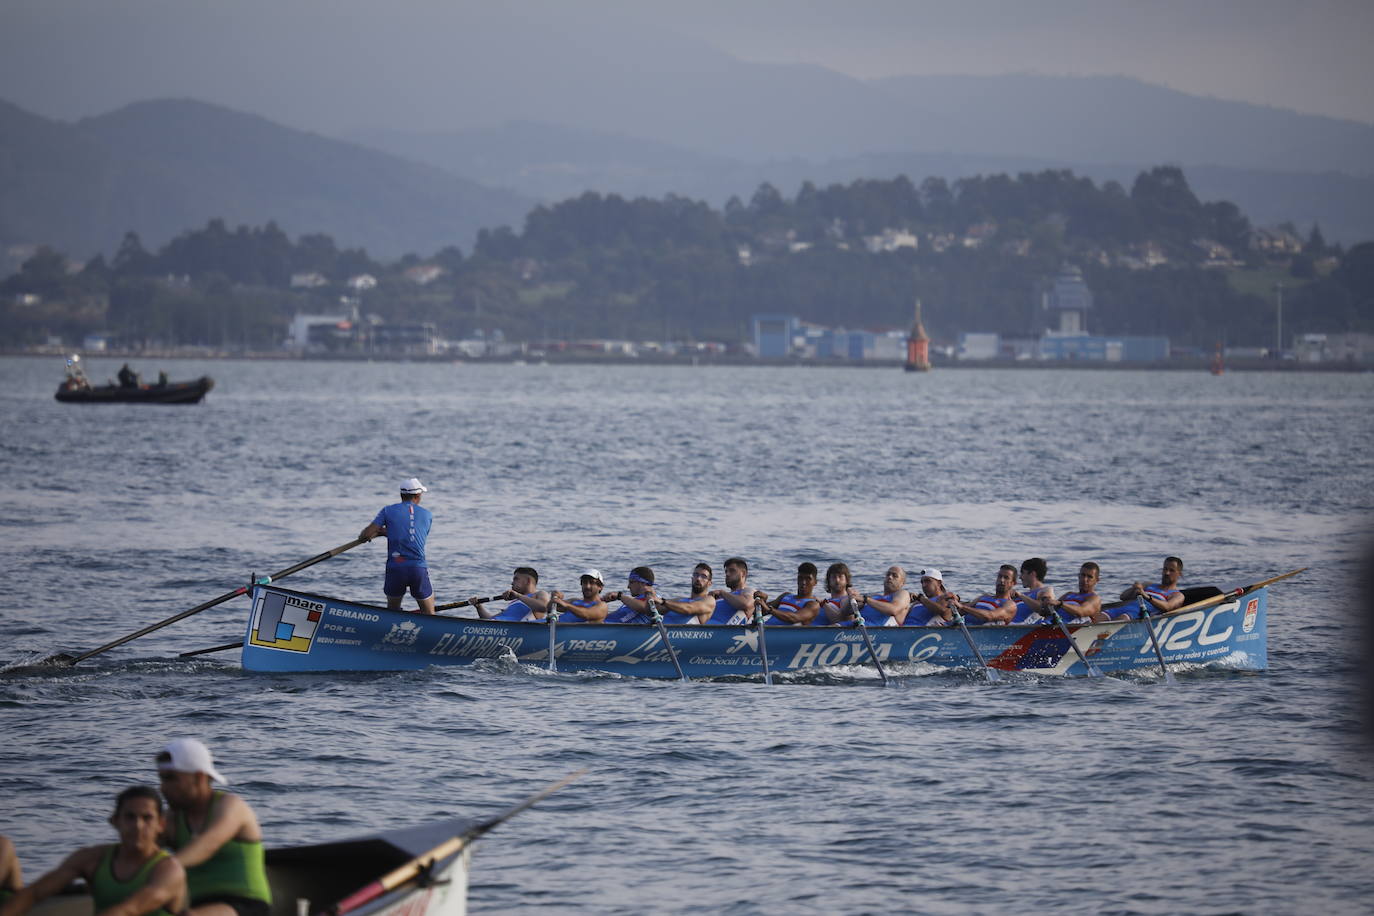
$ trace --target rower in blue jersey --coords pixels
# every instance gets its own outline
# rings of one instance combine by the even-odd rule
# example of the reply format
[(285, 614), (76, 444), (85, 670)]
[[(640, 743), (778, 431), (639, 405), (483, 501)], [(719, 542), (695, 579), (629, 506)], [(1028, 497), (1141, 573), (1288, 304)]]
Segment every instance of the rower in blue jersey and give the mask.
[(488, 611), (481, 600), (475, 596), (469, 599), (479, 616), (484, 619), (523, 622), (537, 622), (545, 619), (549, 597), (549, 592), (538, 589), (538, 573), (533, 567), (518, 567), (513, 572), (511, 587), (501, 595), (502, 599), (511, 602), (501, 611)]
[(1048, 611), (1056, 602), (1054, 588), (1044, 583), (1047, 573), (1047, 563), (1043, 558), (1033, 557), (1024, 561), (1020, 568), (1020, 578), (1024, 590), (1013, 590), (1013, 597), (1017, 605), (1017, 611), (1011, 623), (1024, 623), (1038, 617), (1048, 616)]
[(1011, 597), (1017, 574), (1016, 566), (1002, 565), (998, 572), (994, 591), (990, 594), (983, 594), (972, 603), (964, 603), (955, 596), (952, 605), (966, 617), (966, 623), (970, 625), (991, 624), (1006, 624), (1014, 618), (1016, 611), (1016, 601)]
[(853, 615), (853, 608), (862, 597), (852, 584), (852, 575), (848, 566), (842, 562), (835, 562), (828, 567), (825, 578), (828, 595), (820, 604), (820, 608), (812, 625), (819, 626), (836, 625), (850, 620)]
[(906, 626), (939, 626), (948, 624), (953, 620), (949, 602), (955, 597), (947, 592), (944, 582), (944, 574), (937, 568), (927, 568), (920, 571), (920, 592), (912, 593), (912, 604), (903, 623)]
[[(1175, 610), (1184, 604), (1184, 593), (1177, 587), (1183, 572), (1183, 561), (1175, 556), (1168, 556), (1163, 562), (1159, 584), (1146, 585), (1138, 581), (1121, 593), (1121, 601), (1132, 601), (1142, 594), (1151, 607), (1152, 613), (1159, 614)], [(1135, 617), (1134, 609), (1125, 609), (1116, 616)]]
[(744, 558), (732, 557), (724, 562), (724, 575), (726, 588), (712, 590), (709, 594), (716, 599), (715, 608), (707, 623), (727, 625), (743, 625), (753, 621), (755, 596), (763, 597), (765, 601), (767, 596), (751, 588), (747, 583), (748, 566)]
[(895, 565), (886, 570), (882, 594), (861, 596), (857, 610), (866, 626), (901, 626), (910, 611), (911, 596), (906, 590), (906, 573), (902, 567)]
[(584, 571), (580, 577), (581, 599), (567, 600), (561, 591), (552, 591), (548, 603), (559, 612), (558, 625), (588, 623), (598, 623), (604, 621), (608, 613), (608, 606), (601, 597), (603, 578), (598, 570), (592, 568)]
[(682, 625), (700, 624), (709, 621), (716, 607), (716, 602), (709, 593), (713, 577), (711, 565), (700, 561), (694, 568), (692, 576), (691, 595), (681, 600), (663, 599), (659, 601), (665, 624)]
[(603, 597), (606, 602), (619, 601), (622, 606), (613, 611), (608, 611), (605, 622), (614, 623), (649, 624), (653, 620), (648, 602), (656, 597), (654, 590), (655, 576), (651, 567), (641, 566), (632, 570), (628, 576), (626, 590), (609, 593)]
[(1110, 615), (1102, 609), (1101, 598), (1094, 592), (1100, 576), (1100, 567), (1094, 562), (1089, 561), (1081, 565), (1078, 575), (1077, 590), (1066, 594), (1055, 602), (1054, 607), (1060, 618), (1068, 622), (1106, 621), (1110, 619)]
[(804, 562), (798, 566), (796, 577), (796, 592), (781, 595), (769, 602), (770, 615), (765, 621), (767, 625), (811, 625), (820, 611), (820, 600), (813, 594), (818, 578), (818, 569), (812, 562)]
[(432, 522), (431, 511), (420, 506), (422, 494), (428, 490), (415, 477), (401, 483), (400, 491), (401, 501), (381, 509), (370, 524), (363, 529), (359, 537), (364, 540), (370, 540), (380, 534), (386, 534), (388, 546), (384, 591), (389, 609), (400, 611), (403, 597), (408, 589), (416, 600), (421, 613), (433, 615), (435, 603), (427, 569), (425, 546)]

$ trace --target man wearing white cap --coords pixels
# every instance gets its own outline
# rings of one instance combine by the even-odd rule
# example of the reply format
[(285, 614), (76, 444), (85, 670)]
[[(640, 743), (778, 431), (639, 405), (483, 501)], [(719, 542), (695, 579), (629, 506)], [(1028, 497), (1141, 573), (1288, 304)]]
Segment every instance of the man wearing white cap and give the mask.
[(409, 478), (400, 485), (401, 502), (384, 507), (360, 534), (360, 539), (369, 540), (381, 533), (386, 533), (388, 548), (384, 590), (389, 610), (400, 610), (403, 597), (408, 589), (417, 602), (421, 614), (434, 614), (435, 603), (425, 557), (425, 543), (432, 524), (432, 513), (419, 505), (422, 495), (427, 490), (417, 478)]
[(186, 869), (190, 908), (187, 916), (268, 916), (272, 897), (266, 875), (261, 829), (252, 809), (241, 797), (212, 787), (211, 782), (228, 783), (216, 769), (206, 745), (195, 739), (177, 739), (164, 746), (156, 757), (161, 788), (170, 808), (164, 842)]
[(592, 568), (584, 571), (580, 577), (581, 599), (566, 600), (561, 592), (555, 591), (550, 594), (550, 605), (560, 612), (559, 624), (595, 623), (604, 621), (610, 609), (600, 595), (604, 581), (599, 570)]
[(917, 593), (913, 592), (911, 608), (904, 622), (908, 626), (937, 626), (950, 622), (953, 617), (948, 605), (951, 595), (946, 591), (943, 579), (943, 573), (937, 569), (931, 568), (921, 570), (920, 575), (921, 592)]

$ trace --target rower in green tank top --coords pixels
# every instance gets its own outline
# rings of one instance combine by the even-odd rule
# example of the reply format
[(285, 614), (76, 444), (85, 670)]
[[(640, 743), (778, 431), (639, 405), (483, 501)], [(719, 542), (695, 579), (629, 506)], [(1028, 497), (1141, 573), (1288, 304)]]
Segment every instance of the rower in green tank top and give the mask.
[(70, 855), (63, 863), (31, 885), (17, 890), (12, 897), (0, 904), (0, 916), (22, 916), (36, 903), (58, 893), (78, 879), (84, 880), (92, 895), (95, 916), (171, 916), (181, 913), (186, 904), (186, 874), (179, 862), (159, 847), (158, 842), (166, 824), (161, 798), (152, 787), (135, 786), (120, 793), (110, 822), (120, 835), (118, 844), (86, 847)]
[(193, 739), (178, 739), (165, 746), (156, 757), (163, 791), (171, 809), (163, 839), (186, 870), (190, 904), (187, 916), (269, 916), (272, 893), (267, 881), (261, 830), (252, 808), (239, 796), (212, 788), (211, 781), (228, 784), (215, 768), (206, 745)]

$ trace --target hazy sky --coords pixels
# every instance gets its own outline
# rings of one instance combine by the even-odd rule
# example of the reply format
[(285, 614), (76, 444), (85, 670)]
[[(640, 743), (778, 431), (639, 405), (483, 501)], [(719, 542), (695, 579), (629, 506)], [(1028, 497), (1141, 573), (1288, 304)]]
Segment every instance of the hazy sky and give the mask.
[[(50, 117), (71, 119), (154, 97), (189, 96), (261, 114), (297, 126), (326, 130), (404, 118), (404, 102), (429, 75), (462, 68), (465, 57), (481, 60), (481, 72), (465, 74), (466, 84), (501, 82), (500, 51), (520, 46), (523, 26), (564, 38), (593, 56), (616, 55), (621, 47), (652, 35), (656, 58), (636, 58), (625, 70), (673, 60), (662, 48), (700, 43), (749, 61), (817, 64), (856, 77), (941, 73), (1123, 74), (1186, 91), (1374, 123), (1374, 0), (944, 0), (478, 0), (0, 0), (0, 97)], [(353, 124), (343, 124), (319, 102), (331, 93), (358, 95)], [(478, 37), (487, 55), (462, 50)]]

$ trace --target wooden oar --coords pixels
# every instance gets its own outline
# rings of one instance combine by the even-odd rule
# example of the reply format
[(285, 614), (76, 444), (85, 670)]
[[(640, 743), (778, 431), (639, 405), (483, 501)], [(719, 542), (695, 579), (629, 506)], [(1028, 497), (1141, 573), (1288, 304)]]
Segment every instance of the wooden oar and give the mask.
[(439, 862), (459, 853), (476, 839), (588, 772), (585, 768), (568, 775), (527, 798), (496, 817), (481, 823), (464, 833), (448, 840), (414, 858), (380, 878), (366, 885), (324, 910), (318, 912), (316, 916), (342, 916), (391, 891), (413, 880)]
[(1258, 589), (1294, 576), (1306, 571), (1309, 567), (1303, 567), (1293, 571), (1218, 595), (1189, 604), (1165, 613), (1159, 616), (1172, 616), (1222, 603), (1239, 598)]
[[(261, 578), (246, 586), (242, 586), (228, 593), (80, 655), (74, 656), (60, 654), (44, 660), (44, 663), (72, 665), (141, 637), (176, 622), (249, 592), (254, 584), (266, 584)], [(275, 581), (330, 558), (364, 543), (365, 539), (359, 538), (287, 568), (267, 578), (267, 582)]]
[(879, 674), (884, 687), (889, 683), (889, 679), (875, 650), (873, 642), (866, 626), (859, 608), (854, 608), (851, 603), (851, 610), (855, 624), (860, 631), (868, 651)]
[(473, 599), (466, 599), (445, 604), (435, 607), (435, 612), (454, 609), (500, 600), (505, 600), (505, 592), (497, 595)]
[(955, 607), (953, 613), (953, 618), (962, 632), (967, 643), (973, 654), (982, 667), (989, 682), (998, 682), (1002, 679), (1000, 673), (988, 665), (970, 632), (964, 620), (964, 615)]
[(651, 618), (656, 625), (680, 680), (685, 684), (689, 681), (685, 674), (670, 640), (667, 629), (660, 612), (656, 605), (652, 596), (646, 596), (645, 601), (650, 612)]
[(179, 653), (178, 658), (185, 658), (235, 649), (243, 647), (243, 640), (233, 642), (218, 646)]
[(755, 596), (755, 615), (754, 620), (759, 641), (759, 650), (763, 676), (765, 684), (771, 686), (773, 682), (769, 664), (766, 643), (764, 615), (762, 607), (764, 602)]
[(1153, 623), (1150, 612), (1154, 608), (1146, 599), (1142, 593), (1137, 598), (1140, 619), (1145, 623), (1159, 665), (1166, 683), (1171, 684), (1177, 683), (1174, 676), (1167, 667)]

